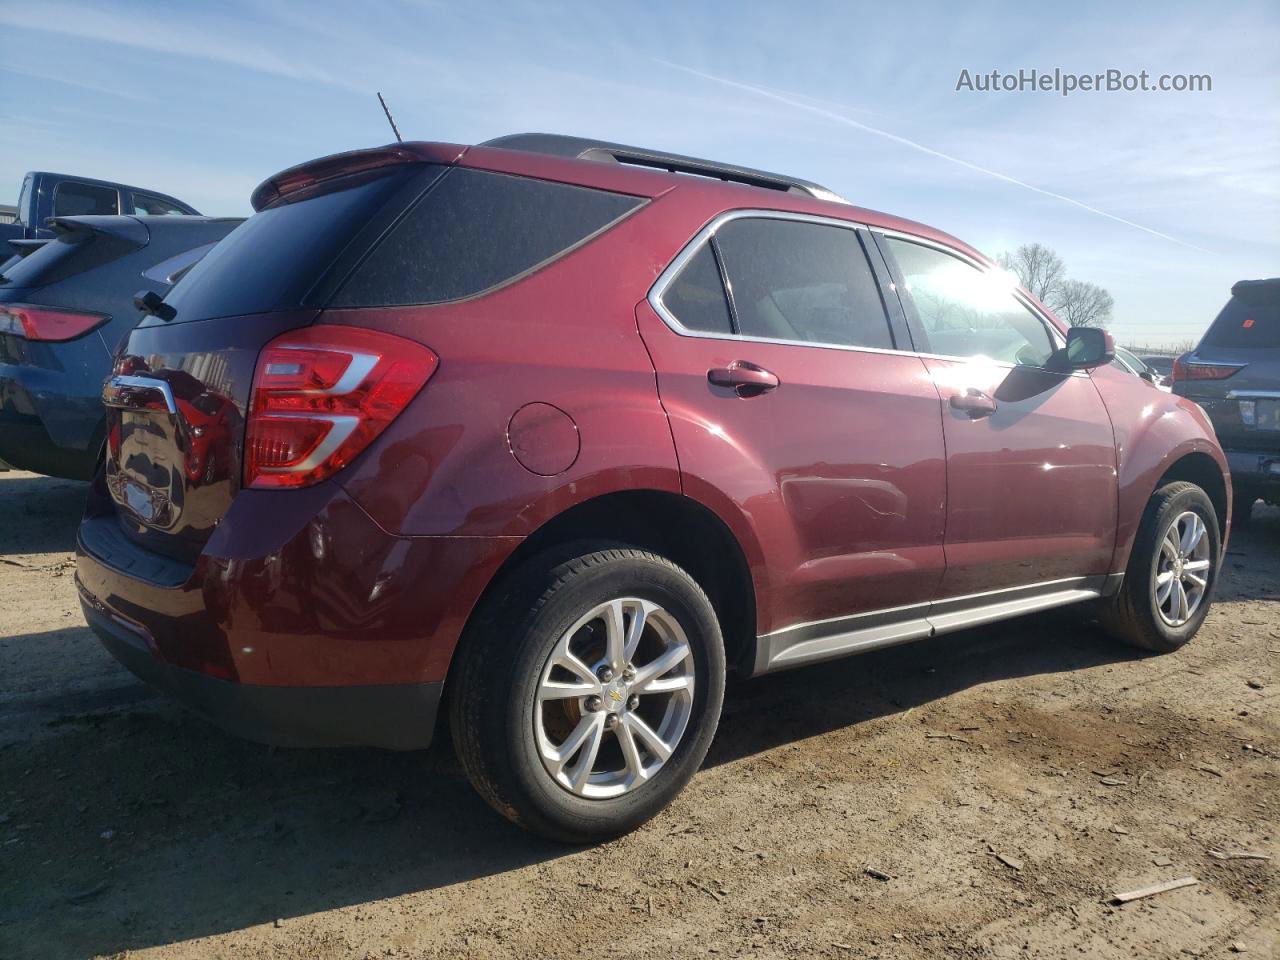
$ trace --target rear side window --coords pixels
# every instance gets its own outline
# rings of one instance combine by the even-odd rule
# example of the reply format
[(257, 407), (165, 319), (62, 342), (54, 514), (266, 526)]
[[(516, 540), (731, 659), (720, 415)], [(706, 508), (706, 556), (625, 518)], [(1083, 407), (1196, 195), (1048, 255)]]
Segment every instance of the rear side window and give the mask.
[(639, 198), (576, 186), (463, 168), (448, 170), (362, 262), (328, 305), (342, 307), (429, 304), (472, 297), (523, 276), (600, 232), (644, 202)]
[(717, 230), (714, 241), (721, 257), (730, 290), (739, 333), (745, 336), (836, 345), (888, 348), (894, 347), (879, 288), (855, 230), (800, 221), (766, 218), (745, 218), (730, 221)]
[(260, 212), (243, 222), (183, 276), (165, 298), (177, 313), (177, 321), (242, 315), (297, 308), (328, 269), (401, 190), (415, 191), (439, 173), (438, 166), (399, 167), (373, 175), (360, 175), (325, 186), (325, 192), (306, 195)]
[(1231, 348), (1280, 348), (1280, 284), (1268, 291), (1264, 288), (1234, 295), (1216, 319), (1202, 341), (1203, 346)]
[(133, 193), (133, 215), (140, 215), (178, 216), (186, 215), (186, 212), (170, 201), (161, 198), (139, 193)]
[(662, 305), (686, 328), (693, 331), (728, 334), (732, 332), (732, 323), (720, 272), (710, 244), (703, 244), (662, 294)]
[(118, 193), (114, 188), (73, 181), (63, 181), (55, 187), (54, 202), (54, 216), (105, 215), (119, 215)]

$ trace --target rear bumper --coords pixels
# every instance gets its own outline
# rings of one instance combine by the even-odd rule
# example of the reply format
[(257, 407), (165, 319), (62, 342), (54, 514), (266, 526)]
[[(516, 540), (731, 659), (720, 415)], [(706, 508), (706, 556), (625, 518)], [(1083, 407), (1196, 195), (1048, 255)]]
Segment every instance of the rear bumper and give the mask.
[(291, 747), (338, 747), (371, 746), (403, 751), (424, 748), (431, 743), (443, 682), (333, 687), (289, 687), (240, 684), (167, 664), (151, 652), (146, 636), (104, 613), (92, 601), (82, 596), (82, 605), (87, 621), (110, 653), (136, 676), (196, 713), (236, 736), (266, 744)]
[(193, 565), (184, 565), (139, 547), (124, 534), (100, 481), (94, 483), (78, 538), (76, 578), (86, 619), (113, 655), (137, 675), (232, 732), (262, 742), (286, 745), (370, 746), (410, 750), (430, 743), (439, 698), (456, 643), (478, 597), (519, 539), (471, 537), (400, 538), (382, 530), (333, 482), (297, 491), (240, 491)]
[(1280, 450), (1269, 452), (1227, 450), (1225, 452), (1227, 458), (1233, 485), (1259, 491), (1269, 491), (1280, 490)]
[(104, 434), (104, 419), (100, 396), (96, 389), (85, 395), (76, 394), (82, 384), (71, 383), (66, 373), (42, 368), (0, 363), (0, 459), (14, 467), (48, 475), (82, 480), (91, 478)]

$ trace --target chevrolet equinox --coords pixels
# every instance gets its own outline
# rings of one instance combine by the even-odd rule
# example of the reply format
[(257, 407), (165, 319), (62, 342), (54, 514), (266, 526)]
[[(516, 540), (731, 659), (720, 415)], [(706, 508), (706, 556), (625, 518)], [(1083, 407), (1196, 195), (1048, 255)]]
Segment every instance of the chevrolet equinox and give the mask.
[(229, 730), (269, 744), (423, 748), (444, 710), (464, 770), (485, 799), (510, 819), (561, 841), (593, 841), (633, 829), (667, 805), (698, 769), (717, 728), (727, 670), (755, 676), (1070, 604), (1087, 604), (1121, 641), (1169, 652), (1193, 637), (1207, 614), (1228, 528), (1230, 490), (1224, 456), (1200, 407), (1110, 366), (1111, 340), (1101, 329), (1069, 329), (970, 246), (931, 227), (853, 206), (814, 183), (746, 168), (592, 140), (529, 133), (474, 146), (409, 142), (322, 158), (276, 174), (254, 190), (252, 215), (147, 311), (118, 353), (105, 387), (108, 450), (79, 533), (77, 579), (86, 618), (111, 652), (135, 673)]

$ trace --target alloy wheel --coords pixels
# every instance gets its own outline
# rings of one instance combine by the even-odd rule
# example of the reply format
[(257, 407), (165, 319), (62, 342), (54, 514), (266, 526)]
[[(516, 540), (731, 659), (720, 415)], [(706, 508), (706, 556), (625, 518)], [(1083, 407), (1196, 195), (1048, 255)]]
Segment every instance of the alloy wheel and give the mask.
[(1195, 511), (1185, 511), (1175, 517), (1166, 530), (1160, 542), (1152, 584), (1152, 593), (1157, 611), (1164, 622), (1173, 627), (1181, 627), (1193, 617), (1205, 598), (1212, 564), (1210, 553), (1211, 542), (1203, 519)]
[(692, 712), (695, 683), (694, 657), (685, 632), (672, 614), (656, 602), (626, 596), (602, 603), (577, 620), (556, 642), (541, 672), (533, 709), (534, 731), (543, 768), (561, 788), (587, 799), (605, 799), (625, 795), (653, 778), (672, 756), (685, 733)]

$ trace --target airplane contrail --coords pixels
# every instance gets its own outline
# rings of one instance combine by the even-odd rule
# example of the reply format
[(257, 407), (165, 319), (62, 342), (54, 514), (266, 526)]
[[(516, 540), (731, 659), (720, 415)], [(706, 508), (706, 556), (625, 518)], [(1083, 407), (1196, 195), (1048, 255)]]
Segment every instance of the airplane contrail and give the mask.
[(655, 58), (657, 62), (702, 78), (749, 92), (895, 142), (920, 152), (1074, 206), (1094, 214), (1128, 226), (1173, 243), (1204, 253), (1212, 252), (1183, 240), (1097, 208), (1067, 196), (1054, 192), (934, 149), (920, 143), (879, 128), (871, 126), (836, 112), (789, 98), (769, 90), (701, 71), (681, 64)]

